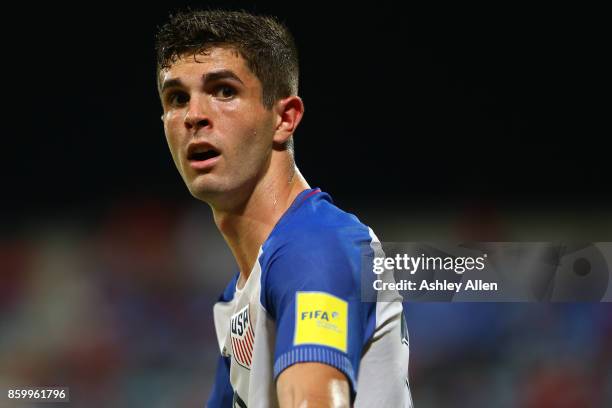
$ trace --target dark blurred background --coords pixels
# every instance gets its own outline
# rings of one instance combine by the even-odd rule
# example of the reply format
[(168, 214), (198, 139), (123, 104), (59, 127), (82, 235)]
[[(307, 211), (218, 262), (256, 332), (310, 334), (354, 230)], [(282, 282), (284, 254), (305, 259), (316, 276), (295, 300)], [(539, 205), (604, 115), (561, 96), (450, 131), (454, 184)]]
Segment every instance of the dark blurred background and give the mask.
[[(70, 7), (55, 4), (5, 12), (5, 20), (17, 23), (4, 26), (4, 106), (3, 211), (0, 240), (0, 386), (68, 385), (72, 389), (74, 407), (139, 407), (202, 406), (208, 394), (216, 355), (211, 306), (236, 267), (214, 225), (207, 206), (192, 199), (175, 169), (164, 138), (155, 83), (154, 33), (170, 12), (187, 5), (238, 8), (279, 16), (295, 35), (301, 57), (301, 92), (307, 112), (295, 136), (297, 164), (310, 183), (331, 193), (338, 206), (355, 213), (385, 240), (612, 241), (609, 133), (604, 86), (606, 53), (595, 11), (559, 10), (440, 10), (433, 13), (381, 4), (364, 8), (311, 3), (255, 5), (241, 2), (175, 3), (165, 6), (125, 4), (87, 3)], [(406, 304), (406, 313), (411, 333), (411, 378), (416, 407), (605, 407), (612, 402), (612, 308), (607, 304), (484, 304)]]

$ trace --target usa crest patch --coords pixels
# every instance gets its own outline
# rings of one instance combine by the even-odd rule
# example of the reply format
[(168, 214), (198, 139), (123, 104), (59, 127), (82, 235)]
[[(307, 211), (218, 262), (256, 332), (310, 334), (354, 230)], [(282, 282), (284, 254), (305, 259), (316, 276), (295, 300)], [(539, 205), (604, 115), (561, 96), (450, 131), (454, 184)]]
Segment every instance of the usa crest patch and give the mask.
[(254, 339), (254, 334), (249, 311), (249, 304), (231, 317), (231, 340), (233, 356), (237, 363), (250, 370), (252, 362)]

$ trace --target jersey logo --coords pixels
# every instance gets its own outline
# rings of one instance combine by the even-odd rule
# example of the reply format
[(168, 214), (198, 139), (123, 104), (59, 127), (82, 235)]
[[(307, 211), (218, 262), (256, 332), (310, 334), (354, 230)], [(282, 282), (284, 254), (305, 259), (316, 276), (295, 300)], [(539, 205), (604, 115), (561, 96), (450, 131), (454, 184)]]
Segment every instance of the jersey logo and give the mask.
[(236, 362), (242, 366), (250, 370), (252, 362), (254, 339), (254, 335), (249, 310), (249, 304), (231, 317), (231, 335), (232, 353)]
[(335, 348), (344, 352), (348, 351), (347, 349), (348, 303), (342, 299), (327, 293), (321, 292), (296, 292), (296, 320), (294, 338), (294, 345), (309, 344), (321, 345)]

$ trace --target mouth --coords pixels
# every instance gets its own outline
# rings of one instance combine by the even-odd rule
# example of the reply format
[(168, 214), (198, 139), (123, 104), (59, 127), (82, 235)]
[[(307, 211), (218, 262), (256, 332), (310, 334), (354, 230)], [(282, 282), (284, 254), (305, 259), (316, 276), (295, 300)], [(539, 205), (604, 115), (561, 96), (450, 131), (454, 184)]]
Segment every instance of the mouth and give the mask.
[(219, 158), (221, 154), (219, 150), (207, 143), (194, 143), (188, 147), (187, 155), (187, 159), (191, 167), (197, 170), (206, 170), (212, 168)]
[(215, 157), (217, 157), (221, 154), (219, 152), (213, 149), (209, 149), (211, 150), (191, 152), (193, 153), (188, 155), (188, 159), (190, 162), (193, 161), (205, 161)]

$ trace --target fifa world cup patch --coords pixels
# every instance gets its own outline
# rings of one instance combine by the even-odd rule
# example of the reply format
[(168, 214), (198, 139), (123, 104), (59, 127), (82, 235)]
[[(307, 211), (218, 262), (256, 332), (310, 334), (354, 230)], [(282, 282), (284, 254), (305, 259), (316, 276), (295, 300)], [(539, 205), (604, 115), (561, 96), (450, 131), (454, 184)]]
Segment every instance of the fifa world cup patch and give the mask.
[(294, 345), (310, 344), (328, 346), (346, 352), (347, 346), (348, 303), (342, 299), (324, 292), (296, 292), (296, 319), (294, 339)]
[(250, 370), (252, 363), (254, 340), (254, 334), (249, 311), (249, 304), (231, 317), (231, 336), (232, 354), (236, 362), (242, 366)]

